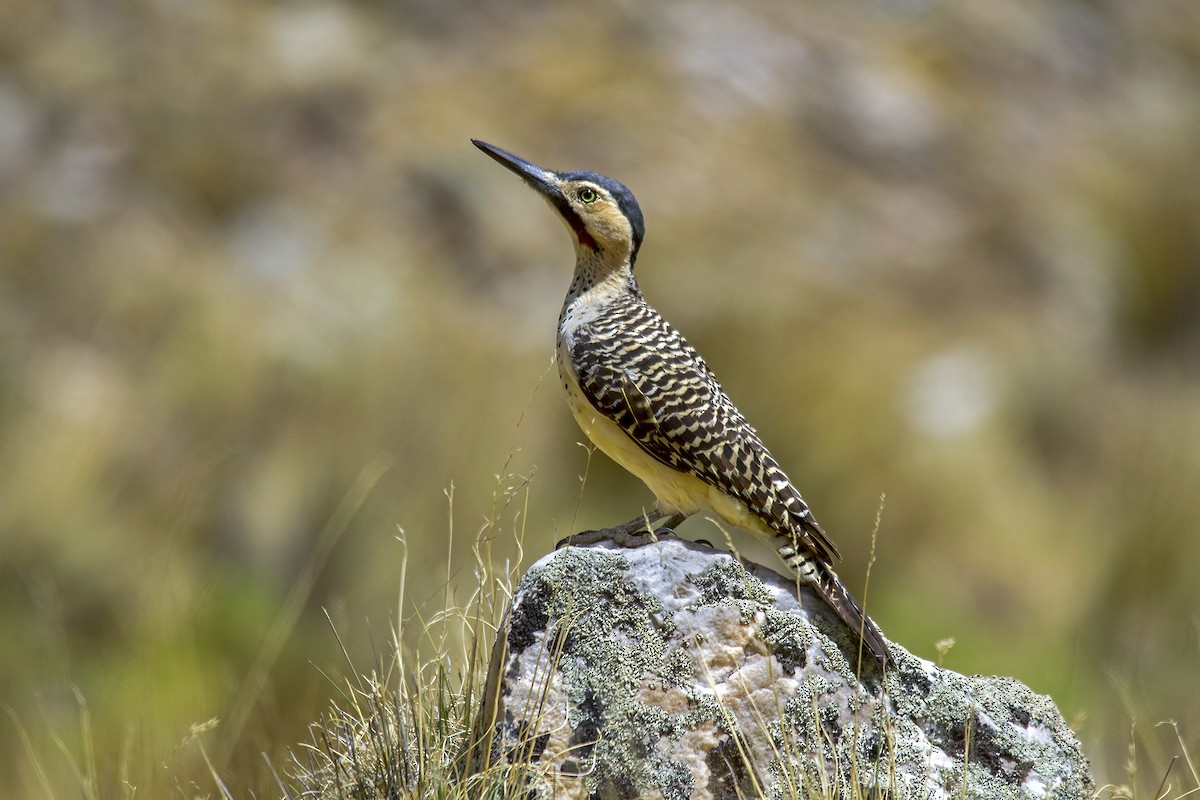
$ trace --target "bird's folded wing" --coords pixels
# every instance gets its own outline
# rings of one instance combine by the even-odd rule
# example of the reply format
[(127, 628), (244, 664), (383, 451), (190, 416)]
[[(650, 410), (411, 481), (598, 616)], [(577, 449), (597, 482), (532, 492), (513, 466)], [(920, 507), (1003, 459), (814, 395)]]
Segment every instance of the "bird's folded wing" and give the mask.
[(646, 453), (668, 467), (691, 474), (733, 496), (780, 534), (788, 535), (829, 564), (840, 555), (814, 518), (804, 501), (750, 425), (730, 401), (701, 357), (675, 333), (670, 348), (647, 347), (617, 352), (601, 343), (581, 338), (571, 352), (581, 392), (598, 411), (621, 427)]

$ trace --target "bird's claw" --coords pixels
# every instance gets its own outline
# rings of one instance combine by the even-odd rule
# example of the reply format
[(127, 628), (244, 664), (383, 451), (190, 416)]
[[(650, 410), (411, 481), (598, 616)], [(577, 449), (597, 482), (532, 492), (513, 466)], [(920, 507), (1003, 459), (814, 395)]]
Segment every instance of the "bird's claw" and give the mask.
[(612, 528), (596, 530), (583, 531), (564, 538), (558, 541), (555, 546), (556, 550), (568, 546), (591, 546), (605, 541), (613, 543), (625, 548), (636, 548), (661, 538), (671, 537), (678, 538), (674, 530), (666, 525), (652, 531), (645, 529), (639, 531), (620, 528)]

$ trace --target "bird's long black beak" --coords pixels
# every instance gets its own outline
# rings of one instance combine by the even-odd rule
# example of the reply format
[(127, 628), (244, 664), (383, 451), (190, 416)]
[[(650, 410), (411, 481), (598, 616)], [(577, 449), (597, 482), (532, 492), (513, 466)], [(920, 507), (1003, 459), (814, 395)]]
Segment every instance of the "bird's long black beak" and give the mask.
[(531, 186), (558, 206), (562, 204), (563, 197), (555, 174), (498, 147), (476, 139), (471, 139), (473, 144), (496, 161), (521, 177)]
[(526, 183), (537, 191), (557, 210), (572, 232), (580, 245), (595, 251), (600, 249), (593, 235), (588, 231), (585, 223), (571, 205), (561, 186), (560, 178), (553, 172), (537, 166), (507, 151), (476, 139), (472, 139), (473, 144), (492, 158), (524, 179)]

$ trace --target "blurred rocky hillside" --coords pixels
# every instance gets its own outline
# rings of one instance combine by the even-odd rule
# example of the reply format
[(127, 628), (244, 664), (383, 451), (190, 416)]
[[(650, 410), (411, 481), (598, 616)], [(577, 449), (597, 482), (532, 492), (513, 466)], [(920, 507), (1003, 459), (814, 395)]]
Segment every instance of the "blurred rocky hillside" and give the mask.
[[(425, 617), (472, 588), (470, 548), (499, 488), (504, 530), (524, 527), (526, 551), (540, 556), (560, 535), (629, 518), (649, 493), (598, 454), (591, 460), (548, 372), (557, 313), (572, 264), (569, 240), (539, 199), (469, 145), (475, 135), (552, 168), (590, 168), (623, 180), (640, 199), (649, 229), (637, 268), (647, 297), (693, 341), (795, 480), (847, 557), (841, 575), (861, 587), (881, 493), (887, 495), (870, 586), (870, 612), (891, 638), (932, 659), (936, 640), (957, 639), (945, 662), (957, 671), (1012, 675), (1053, 698), (1077, 725), (1103, 783), (1121, 775), (1132, 713), (1142, 729), (1168, 717), (1200, 728), (1200, 206), (1200, 6), (1194, 0), (799, 4), (783, 2), (525, 3), (7, 0), (0, 10), (0, 642), (0, 698), (52, 754), (50, 733), (78, 730), (77, 690), (87, 701), (99, 762), (114, 774), (125, 752), (166, 787), (208, 779), (195, 749), (173, 750), (193, 723), (221, 716), (210, 752), (233, 786), (261, 786), (262, 757), (299, 740), (336, 690), (319, 672), (346, 669), (323, 608), (355, 656), (370, 663), (397, 604), (399, 565), (407, 553), (409, 598)], [(322, 563), (310, 556), (360, 473), (392, 461)], [(320, 566), (297, 623), (273, 657), (263, 642), (308, 563)], [(0, 724), (0, 772), (35, 786), (15, 725)], [(712, 525), (695, 519), (680, 532), (720, 540)], [(499, 536), (492, 557), (515, 557), (515, 546)]]

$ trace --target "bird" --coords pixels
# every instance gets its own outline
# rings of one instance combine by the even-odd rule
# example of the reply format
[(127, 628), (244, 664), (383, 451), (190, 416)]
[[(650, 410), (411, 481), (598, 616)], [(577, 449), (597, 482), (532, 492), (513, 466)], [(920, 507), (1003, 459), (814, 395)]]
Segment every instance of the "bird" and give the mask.
[(577, 264), (559, 316), (556, 349), (558, 372), (573, 416), (592, 444), (650, 487), (657, 501), (654, 510), (606, 532), (635, 533), (665, 518), (668, 530), (702, 510), (772, 545), (800, 584), (809, 586), (837, 615), (884, 668), (890, 653), (880, 629), (864, 612), (832, 568), (840, 554), (796, 488), (738, 408), (734, 405), (701, 355), (646, 300), (633, 271), (646, 230), (642, 211), (632, 192), (622, 183), (591, 171), (551, 171), (479, 139), (470, 140), (477, 148), (517, 175), (544, 198), (568, 227), (574, 246)]

